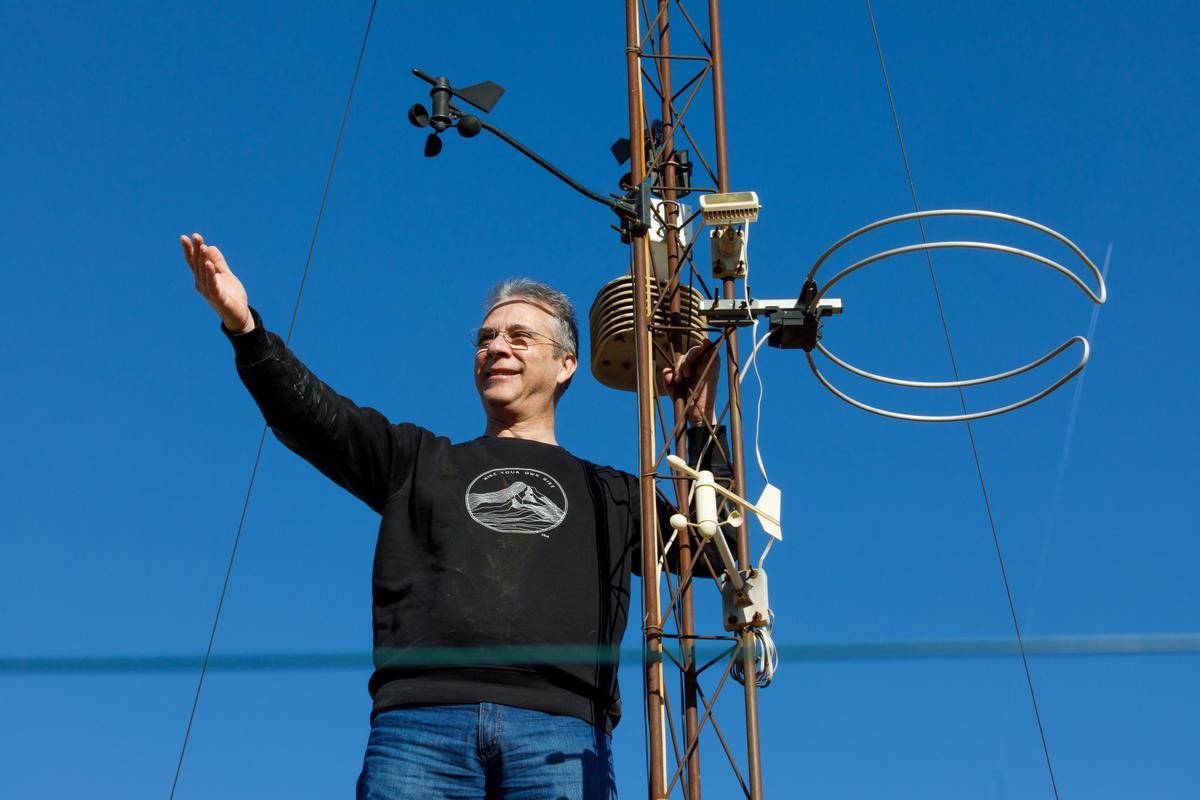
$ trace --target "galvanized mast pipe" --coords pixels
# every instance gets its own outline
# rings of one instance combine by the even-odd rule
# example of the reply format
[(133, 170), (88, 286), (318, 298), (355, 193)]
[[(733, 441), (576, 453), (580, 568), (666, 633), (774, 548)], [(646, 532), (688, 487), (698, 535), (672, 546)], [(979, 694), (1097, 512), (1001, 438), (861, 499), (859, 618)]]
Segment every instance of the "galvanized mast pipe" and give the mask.
[[(655, 483), (654, 383), (649, 308), (650, 298), (648, 276), (649, 259), (647, 231), (640, 231), (631, 236), (635, 292), (635, 345), (637, 376), (639, 474), (641, 509), (642, 579), (645, 614), (642, 622), (647, 654), (644, 665), (646, 689), (646, 713), (649, 736), (649, 799), (656, 800), (665, 796), (666, 757), (663, 713), (662, 636), (659, 602), (657, 509)], [(640, 41), (637, 0), (626, 0), (626, 39), (627, 85), (631, 151), (631, 178), (634, 185), (640, 184), (646, 176), (640, 65)]]
[[(691, 340), (682, 331), (683, 324), (693, 321), (681, 319), (680, 242), (677, 225), (680, 218), (677, 205), (678, 171), (675, 164), (674, 119), (670, 31), (670, 0), (658, 0), (658, 69), (663, 137), (660, 173), (662, 189), (668, 284), (673, 287), (669, 302), (673, 350), (677, 355), (685, 352)], [(678, 532), (680, 613), (680, 648), (682, 657), (684, 742), (689, 744), (699, 738), (698, 681), (693, 641), (687, 637), (695, 634), (694, 606), (690, 578), (691, 570), (683, 567), (692, 563), (693, 545), (691, 530), (686, 528)], [(698, 800), (702, 797), (699, 743), (687, 749), (687, 800)], [(686, 415), (686, 398), (676, 396), (673, 401), (675, 426), (680, 430), (673, 443), (675, 454), (686, 461), (688, 457), (686, 431), (679, 425)], [(680, 512), (689, 516), (688, 481), (676, 480), (676, 502)]]
[[(712, 60), (713, 105), (718, 188), (722, 192), (730, 192), (723, 72), (723, 60), (719, 0), (709, 0), (710, 45)], [(748, 774), (751, 800), (760, 800), (762, 796), (761, 751), (758, 720), (758, 706), (754, 656), (756, 641), (752, 632), (748, 628), (741, 633), (745, 704)], [(740, 387), (737, 377), (738, 349), (736, 329), (730, 329), (727, 336), (729, 416), (732, 468), (736, 491), (746, 493)], [(737, 552), (739, 568), (745, 569), (750, 567), (748, 525), (739, 528)], [(734, 299), (735, 280), (727, 277), (723, 282), (724, 299)]]

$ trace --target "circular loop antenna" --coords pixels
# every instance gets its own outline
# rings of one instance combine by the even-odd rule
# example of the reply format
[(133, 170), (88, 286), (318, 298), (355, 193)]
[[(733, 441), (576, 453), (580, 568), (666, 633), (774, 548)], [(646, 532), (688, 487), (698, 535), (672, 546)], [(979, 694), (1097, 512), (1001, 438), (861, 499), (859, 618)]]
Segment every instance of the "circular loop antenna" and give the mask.
[(1021, 408), (1047, 396), (1067, 382), (1082, 370), (1090, 358), (1090, 346), (1083, 336), (1074, 336), (1041, 358), (1010, 371), (982, 378), (942, 382), (922, 382), (879, 376), (856, 368), (837, 358), (819, 343), (817, 348), (836, 364), (859, 376), (884, 383), (912, 388), (958, 388), (1000, 381), (1029, 371), (1052, 359), (1077, 342), (1082, 346), (1081, 357), (1075, 366), (1049, 386), (1017, 402), (983, 411), (953, 415), (920, 415), (891, 411), (872, 406), (855, 399), (836, 387), (818, 370), (811, 353), (806, 353), (809, 367), (820, 383), (839, 398), (858, 409), (893, 419), (920, 422), (963, 422), (995, 416)]
[(809, 303), (808, 310), (812, 312), (831, 287), (852, 273), (870, 264), (895, 256), (913, 252), (952, 248), (964, 248), (997, 251), (1020, 256), (1054, 269), (1077, 285), (1094, 303), (1103, 304), (1107, 297), (1106, 286), (1101, 271), (1081, 249), (1065, 236), (1045, 226), (1027, 219), (999, 212), (970, 209), (941, 209), (902, 214), (874, 222), (847, 235), (827, 249), (816, 261), (806, 277), (813, 281), (819, 269), (836, 251), (851, 241), (869, 232), (897, 223), (936, 217), (971, 217), (991, 219), (1014, 223), (1043, 233), (1068, 247), (1084, 263), (1095, 279), (1098, 288), (1094, 291), (1074, 272), (1053, 260), (1025, 250), (993, 243), (966, 241), (927, 242), (891, 249), (861, 260), (842, 270), (822, 286)]
[[(965, 209), (944, 209), (908, 213), (887, 218), (862, 227), (837, 241), (820, 256), (808, 273), (808, 285), (814, 285), (817, 271), (841, 247), (867, 233), (897, 223), (936, 217), (966, 217), (992, 219), (1015, 224), (1040, 232), (1064, 245), (1081, 260), (1094, 277), (1097, 288), (1093, 290), (1079, 275), (1056, 261), (1028, 250), (996, 243), (972, 241), (928, 241), (889, 249), (864, 258), (839, 271), (808, 300), (807, 313), (812, 314), (830, 289), (848, 276), (865, 267), (904, 254), (946, 249), (972, 249), (1010, 254), (1045, 266), (1069, 279), (1092, 301), (1098, 304), (1106, 303), (1107, 293), (1103, 274), (1078, 246), (1061, 234), (1036, 222), (1012, 215), (992, 211)], [(842, 400), (859, 409), (893, 419), (924, 422), (959, 422), (986, 418), (1018, 409), (1049, 395), (1080, 372), (1090, 358), (1090, 345), (1084, 337), (1074, 336), (1040, 358), (1014, 369), (984, 377), (949, 381), (919, 381), (883, 376), (860, 369), (837, 357), (818, 341), (816, 348), (839, 367), (861, 377), (884, 384), (921, 389), (961, 388), (999, 382), (1023, 374), (1055, 358), (1077, 342), (1082, 346), (1081, 358), (1075, 366), (1049, 386), (1017, 402), (979, 412), (952, 415), (918, 415), (877, 408), (855, 399), (833, 385), (817, 368), (811, 352), (806, 353), (809, 367), (822, 385)]]
[(959, 388), (997, 382), (1025, 373), (1043, 364), (1057, 356), (1077, 341), (1087, 342), (1082, 337), (1077, 336), (1069, 339), (1042, 357), (1025, 365), (1005, 372), (979, 378), (951, 381), (919, 381), (895, 378), (874, 374), (856, 367), (840, 359), (818, 341), (817, 346), (820, 352), (840, 367), (854, 374), (877, 382), (911, 388), (930, 389)]

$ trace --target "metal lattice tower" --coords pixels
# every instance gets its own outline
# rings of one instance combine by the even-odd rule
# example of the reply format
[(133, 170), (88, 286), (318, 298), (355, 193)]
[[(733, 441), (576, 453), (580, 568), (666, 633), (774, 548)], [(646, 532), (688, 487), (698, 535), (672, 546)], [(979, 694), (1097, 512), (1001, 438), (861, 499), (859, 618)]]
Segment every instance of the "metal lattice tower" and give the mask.
[[(762, 797), (757, 685), (754, 680), (755, 635), (748, 628), (736, 635), (702, 633), (709, 620), (696, 621), (694, 593), (712, 589), (710, 580), (692, 580), (693, 568), (706, 558), (688, 530), (678, 533), (678, 575), (662, 570), (662, 555), (668, 546), (655, 512), (657, 493), (664, 492), (685, 515), (688, 511), (688, 482), (664, 475), (664, 458), (671, 453), (685, 458), (686, 399), (676, 397), (662, 403), (655, 390), (655, 364), (672, 363), (685, 347), (683, 333), (697, 323), (681, 317), (681, 293), (698, 282), (711, 297), (735, 298), (735, 278), (725, 277), (710, 291), (694, 256), (695, 240), (685, 245), (679, 233), (687, 224), (676, 206), (678, 196), (689, 191), (729, 192), (730, 186), (725, 120), (719, 0), (707, 2), (707, 34), (681, 0), (658, 0), (656, 8), (626, 0), (626, 34), (631, 182), (635, 187), (649, 178), (662, 200), (654, 219), (665, 243), (666, 265), (652, 263), (649, 230), (631, 236), (636, 315), (635, 321), (639, 462), (641, 484), (645, 671), (649, 798), (681, 796), (696, 800), (701, 796), (700, 735), (711, 727), (747, 797)], [(722, 418), (728, 428), (733, 492), (745, 492), (737, 330), (731, 326), (716, 331), (724, 347), (729, 404)], [(740, 659), (744, 682), (744, 720), (746, 749), (742, 759), (733, 754), (714, 712), (718, 696), (730, 686), (729, 677)], [(706, 83), (711, 87), (712, 154), (706, 158), (689, 128), (689, 110)], [(685, 186), (676, 144), (691, 146), (711, 187)], [(705, 664), (696, 663), (696, 642), (722, 640), (730, 646), (727, 656)], [(750, 568), (747, 526), (740, 527), (736, 552), (739, 569)], [(672, 48), (672, 25), (680, 29), (692, 52), (676, 53)], [(672, 697), (667, 669), (681, 673), (680, 690)], [(655, 273), (667, 275), (666, 285), (652, 297), (651, 284)], [(646, 136), (651, 119), (661, 118), (661, 135)], [(673, 74), (675, 67), (686, 68), (687, 79), (679, 83)], [(671, 325), (658, 324), (664, 311)]]

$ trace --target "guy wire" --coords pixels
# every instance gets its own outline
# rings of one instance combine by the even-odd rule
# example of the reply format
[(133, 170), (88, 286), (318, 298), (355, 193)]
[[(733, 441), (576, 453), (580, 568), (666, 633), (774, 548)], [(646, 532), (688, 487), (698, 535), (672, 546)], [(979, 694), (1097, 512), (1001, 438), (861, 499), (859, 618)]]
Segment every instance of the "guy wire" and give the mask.
[[(243, 529), (253, 488), (263, 452), (268, 426), (264, 424), (257, 447), (253, 465), (209, 637), (170, 792), (169, 799), (173, 800), (178, 784), (204, 681), (210, 660), (220, 619)], [(360, 48), (323, 192), (285, 341), (289, 345), (295, 327), (299, 308), (331, 184), (338, 155), (346, 127), (352, 100), (359, 76), (378, 0), (373, 0)]]
[[(1000, 542), (971, 421), (966, 420), (966, 427), (988, 520), (1029, 692), (1054, 797), (1059, 798), (1055, 777), (1026, 652)], [(920, 211), (920, 207), (885, 61), (880, 39), (870, 0), (865, 0), (889, 104), (896, 131), (902, 159), (915, 211)], [(955, 380), (960, 380), (955, 354), (930, 252), (926, 249), (925, 254)], [(964, 390), (960, 385), (958, 392), (963, 413), (967, 413)], [(922, 241), (927, 243), (923, 219), (918, 224)]]

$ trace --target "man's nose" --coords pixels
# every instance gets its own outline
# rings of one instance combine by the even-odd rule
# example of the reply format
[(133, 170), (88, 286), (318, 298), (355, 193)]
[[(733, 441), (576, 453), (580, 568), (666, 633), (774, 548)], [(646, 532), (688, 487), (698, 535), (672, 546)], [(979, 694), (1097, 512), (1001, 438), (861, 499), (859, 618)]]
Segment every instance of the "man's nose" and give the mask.
[(486, 351), (490, 357), (494, 352), (503, 355), (510, 355), (513, 351), (512, 346), (504, 336), (498, 332), (492, 339), (488, 345)]

